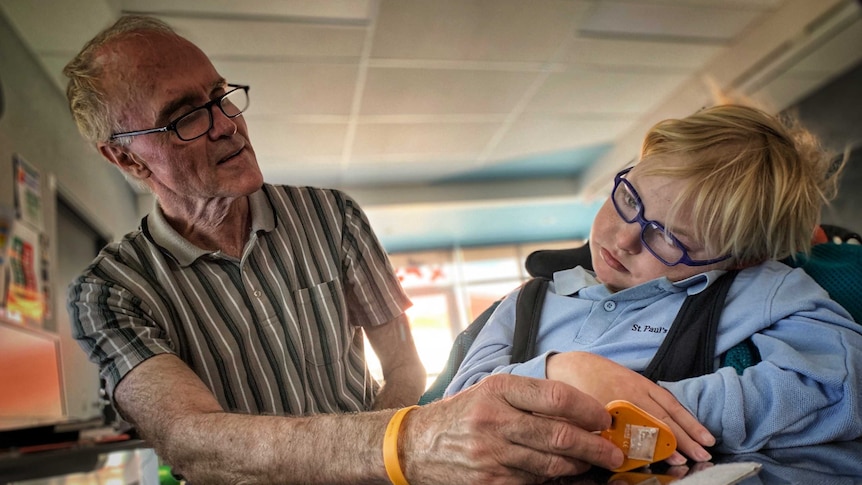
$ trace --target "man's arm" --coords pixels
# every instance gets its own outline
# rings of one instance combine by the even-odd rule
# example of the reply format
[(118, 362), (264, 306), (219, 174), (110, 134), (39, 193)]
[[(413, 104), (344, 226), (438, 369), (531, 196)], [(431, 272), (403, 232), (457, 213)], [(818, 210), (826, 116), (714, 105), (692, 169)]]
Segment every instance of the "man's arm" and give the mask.
[(129, 372), (116, 388), (115, 400), (121, 414), (130, 421), (166, 462), (192, 483), (220, 484), (249, 483), (350, 483), (371, 478), (386, 481), (381, 451), (384, 430), (391, 414), (369, 413), (345, 415), (321, 415), (310, 417), (255, 416), (225, 412), (204, 383), (175, 355), (161, 354), (145, 361)]
[[(115, 400), (120, 411), (154, 447), (158, 455), (192, 483), (387, 483), (382, 454), (383, 434), (393, 411), (298, 417), (255, 416), (226, 413), (201, 381), (176, 356), (164, 354), (149, 359), (128, 373), (115, 390)], [(562, 383), (507, 375), (493, 376), (461, 394), (415, 410), (402, 424), (399, 453), (407, 479), (413, 484), (502, 483), (540, 482), (555, 477), (583, 473), (591, 463), (610, 468), (621, 465), (623, 454), (608, 441), (591, 432), (609, 427), (611, 418), (597, 401)]]
[(417, 352), (406, 315), (402, 314), (384, 325), (369, 327), (364, 327), (365, 333), (381, 364), (385, 383), (375, 398), (374, 409), (384, 409), (393, 408), (416, 404), (426, 386), (426, 374)]

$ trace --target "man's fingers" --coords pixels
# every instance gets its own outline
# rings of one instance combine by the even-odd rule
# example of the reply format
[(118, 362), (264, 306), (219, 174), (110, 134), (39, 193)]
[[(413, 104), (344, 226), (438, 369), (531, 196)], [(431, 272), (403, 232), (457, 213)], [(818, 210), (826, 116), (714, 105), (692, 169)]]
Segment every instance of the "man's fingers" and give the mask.
[[(605, 429), (611, 425), (610, 415), (598, 401), (568, 385), (557, 381), (498, 375), (486, 378), (482, 383), (482, 390), (487, 394), (486, 398), (502, 399), (506, 409), (516, 413), (511, 419), (500, 420), (499, 431), (508, 441), (555, 457), (561, 462), (573, 459), (607, 468), (613, 468), (620, 465), (624, 458), (622, 452), (609, 441), (591, 432)], [(551, 467), (558, 465), (552, 459)], [(513, 466), (524, 469), (522, 464)]]
[[(575, 424), (588, 431), (600, 431), (607, 428), (611, 425), (611, 419), (609, 414), (602, 404), (592, 397), (560, 381), (529, 379), (524, 378), (515, 380), (494, 380), (491, 384), (507, 386), (498, 394), (503, 396), (510, 405), (518, 409), (535, 413), (563, 418)], [(493, 376), (485, 380), (493, 380)]]
[[(586, 462), (605, 468), (614, 468), (620, 465), (624, 458), (622, 451), (611, 442), (595, 433), (589, 432), (570, 422), (542, 415), (533, 414), (524, 416), (518, 426), (505, 426), (500, 430), (506, 438), (512, 442), (528, 448), (545, 452), (548, 463), (540, 466), (547, 473), (547, 468), (566, 475), (571, 475), (564, 469), (571, 469), (573, 463), (579, 467), (581, 463)], [(527, 470), (534, 473), (538, 470)]]
[[(573, 458), (606, 468), (613, 468), (621, 464), (624, 458), (622, 452), (609, 441), (592, 432), (608, 428), (611, 423), (610, 415), (598, 401), (568, 385), (556, 381), (519, 378), (496, 379), (492, 376), (483, 381), (492, 395), (502, 396), (508, 405), (524, 412), (518, 418), (504, 423), (500, 431), (510, 441), (528, 448), (558, 456), (560, 460)], [(493, 386), (504, 386), (502, 390)]]
[(512, 446), (506, 448), (506, 455), (498, 457), (499, 462), (522, 473), (538, 478), (537, 482), (543, 482), (555, 477), (579, 475), (589, 470), (593, 466), (585, 461), (557, 454), (540, 452), (525, 446)]

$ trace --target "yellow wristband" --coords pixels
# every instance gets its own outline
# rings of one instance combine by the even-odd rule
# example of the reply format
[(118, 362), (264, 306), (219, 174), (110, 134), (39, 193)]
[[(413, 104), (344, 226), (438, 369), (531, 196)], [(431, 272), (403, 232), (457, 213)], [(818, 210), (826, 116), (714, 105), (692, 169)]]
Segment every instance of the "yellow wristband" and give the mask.
[(393, 415), (388, 424), (384, 435), (383, 448), (384, 465), (388, 476), (393, 485), (409, 485), (402, 471), (398, 454), (398, 437), (402, 422), (405, 416), (411, 411), (419, 407), (416, 405), (401, 408)]

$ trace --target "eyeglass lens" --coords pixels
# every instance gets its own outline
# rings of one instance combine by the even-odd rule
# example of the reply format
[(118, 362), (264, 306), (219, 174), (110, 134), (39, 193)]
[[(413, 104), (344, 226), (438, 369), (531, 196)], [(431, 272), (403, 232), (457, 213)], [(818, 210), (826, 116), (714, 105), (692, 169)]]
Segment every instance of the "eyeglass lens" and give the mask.
[(639, 216), (642, 210), (642, 206), (633, 190), (624, 180), (620, 180), (612, 195), (614, 204), (621, 218), (628, 223), (638, 222), (642, 225), (641, 239), (645, 246), (657, 257), (667, 264), (675, 264), (683, 258), (683, 251), (663, 229), (654, 223), (648, 222)]
[[(209, 131), (213, 125), (213, 120), (212, 105), (207, 105), (190, 112), (176, 121), (175, 127), (176, 132), (180, 139), (188, 141), (201, 136)], [(215, 103), (227, 118), (234, 118), (240, 115), (248, 107), (249, 101), (248, 95), (245, 89), (237, 88), (227, 93)]]

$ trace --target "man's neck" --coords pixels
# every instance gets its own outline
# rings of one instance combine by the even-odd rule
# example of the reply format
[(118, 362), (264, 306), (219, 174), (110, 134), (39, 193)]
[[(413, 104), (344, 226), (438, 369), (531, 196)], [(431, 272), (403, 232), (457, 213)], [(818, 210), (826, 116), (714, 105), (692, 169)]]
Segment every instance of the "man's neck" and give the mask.
[(214, 200), (202, 205), (193, 207), (173, 208), (169, 211), (162, 207), (167, 222), (183, 237), (196, 246), (211, 251), (219, 251), (225, 254), (239, 259), (250, 234), (252, 215), (247, 195), (236, 199), (229, 199)]

